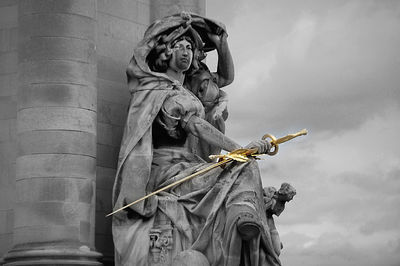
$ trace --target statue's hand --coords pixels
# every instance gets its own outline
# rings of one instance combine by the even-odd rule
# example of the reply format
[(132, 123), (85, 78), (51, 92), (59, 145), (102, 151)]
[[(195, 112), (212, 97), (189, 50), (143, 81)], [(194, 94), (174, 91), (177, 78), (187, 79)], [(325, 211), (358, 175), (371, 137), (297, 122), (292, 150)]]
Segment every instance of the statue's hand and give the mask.
[(271, 144), (268, 140), (264, 139), (266, 140), (259, 140), (253, 141), (244, 147), (248, 149), (257, 148), (259, 154), (264, 154), (268, 152), (271, 148), (272, 145)]
[(218, 49), (224, 41), (225, 42), (226, 42), (227, 36), (228, 35), (224, 32), (220, 35), (219, 35), (211, 33), (207, 33), (208, 36), (211, 41), (215, 44)]

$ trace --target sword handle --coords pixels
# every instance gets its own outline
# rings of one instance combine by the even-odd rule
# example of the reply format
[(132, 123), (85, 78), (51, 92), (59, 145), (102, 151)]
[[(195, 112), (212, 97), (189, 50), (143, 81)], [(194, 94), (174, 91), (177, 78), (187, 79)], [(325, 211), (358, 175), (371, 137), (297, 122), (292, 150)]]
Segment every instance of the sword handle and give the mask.
[(266, 134), (261, 138), (264, 140), (268, 138), (272, 141), (271, 142), (273, 148), (272, 152), (271, 150), (266, 153), (271, 156), (276, 155), (279, 149), (279, 144), (286, 142), (290, 140), (299, 136), (306, 135), (307, 135), (308, 131), (305, 129), (293, 134), (288, 134), (288, 135), (278, 139), (274, 136), (270, 134)]

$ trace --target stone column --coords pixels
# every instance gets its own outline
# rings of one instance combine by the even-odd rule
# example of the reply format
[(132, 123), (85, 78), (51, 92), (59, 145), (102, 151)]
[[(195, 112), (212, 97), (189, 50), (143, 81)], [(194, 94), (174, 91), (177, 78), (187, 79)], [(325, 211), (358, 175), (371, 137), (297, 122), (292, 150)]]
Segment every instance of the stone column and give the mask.
[(96, 80), (97, 75), (95, 42), (96, 32), (96, 0), (20, 0), (18, 12), (19, 32), (18, 56), (19, 60), (19, 82), (17, 124), (16, 194), (13, 249), (5, 256), (6, 265), (101, 265), (96, 259), (101, 255), (94, 251), (95, 180), (96, 166), (96, 105), (97, 101)]
[(205, 15), (206, 4), (206, 0), (151, 0), (151, 6), (150, 15), (151, 21), (154, 21), (163, 17), (174, 14), (179, 13), (182, 11), (186, 11), (200, 15)]

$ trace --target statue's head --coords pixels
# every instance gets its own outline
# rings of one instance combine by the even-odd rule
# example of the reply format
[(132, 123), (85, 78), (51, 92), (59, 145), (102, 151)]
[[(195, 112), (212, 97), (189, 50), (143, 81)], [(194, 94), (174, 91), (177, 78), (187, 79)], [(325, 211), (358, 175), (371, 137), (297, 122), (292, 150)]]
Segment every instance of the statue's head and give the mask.
[(271, 215), (274, 214), (278, 216), (282, 213), (285, 208), (285, 203), (292, 200), (295, 195), (296, 195), (296, 191), (294, 187), (287, 183), (283, 183), (282, 182), (281, 187), (278, 191), (273, 187), (265, 187), (264, 190), (264, 202), (266, 206), (267, 212), (269, 212)]
[(204, 54), (202, 50), (202, 40), (195, 30), (190, 25), (186, 27), (180, 27), (171, 32), (160, 35), (157, 39), (153, 49), (150, 52), (146, 59), (150, 69), (155, 72), (159, 72), (164, 73), (169, 68), (186, 72), (187, 71), (191, 72), (199, 68), (199, 61), (204, 58)]

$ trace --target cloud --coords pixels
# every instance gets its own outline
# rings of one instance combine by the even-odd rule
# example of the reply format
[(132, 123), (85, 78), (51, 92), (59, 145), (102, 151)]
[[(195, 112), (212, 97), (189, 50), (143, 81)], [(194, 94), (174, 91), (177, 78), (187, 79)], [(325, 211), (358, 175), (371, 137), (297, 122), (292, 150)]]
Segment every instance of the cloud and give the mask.
[[(304, 245), (303, 241), (288, 243), (283, 249), (281, 257), (284, 265), (299, 265), (318, 266), (322, 265), (327, 266), (345, 265), (350, 266), (354, 266), (397, 265), (400, 261), (400, 257), (396, 251), (396, 243), (398, 243), (398, 239), (387, 241), (382, 241), (378, 240), (367, 245), (361, 244), (354, 245), (351, 241), (353, 236), (334, 232), (326, 233)], [(305, 240), (308, 237), (304, 236), (303, 238), (290, 234), (291, 237)]]
[[(341, 131), (358, 127), (372, 116), (381, 113), (382, 107), (399, 106), (400, 100), (400, 91), (397, 86), (400, 82), (400, 55), (397, 48), (400, 44), (400, 19), (398, 15), (399, 5), (392, 7), (381, 6), (373, 2), (360, 2), (352, 1), (322, 12), (298, 10), (298, 14), (281, 25), (270, 20), (278, 16), (272, 12), (280, 12), (284, 19), (287, 15), (284, 9), (268, 10), (265, 4), (252, 16), (241, 16), (233, 25), (238, 28), (231, 29), (232, 52), (235, 59), (237, 73), (235, 82), (227, 89), (231, 102), (230, 108), (231, 112), (232, 131), (239, 131), (234, 125), (240, 120), (248, 128), (260, 126), (258, 121), (262, 119), (273, 128), (283, 129), (289, 125), (303, 125), (322, 131)], [(272, 25), (281, 26), (281, 34), (276, 33), (277, 29), (269, 29)]]
[(315, 37), (316, 29), (316, 19), (311, 16), (312, 15), (302, 15), (294, 25), (292, 30), (280, 41), (280, 45), (278, 48), (278, 53), (287, 60), (293, 63), (303, 64), (306, 59), (311, 45)]
[[(376, 234), (374, 233), (385, 231), (393, 231), (398, 232), (400, 214), (399, 210), (393, 209), (389, 212), (387, 210), (383, 211), (374, 213), (375, 214), (372, 218), (368, 217), (369, 218), (365, 223), (360, 226), (360, 231), (362, 234), (369, 235)], [(380, 208), (386, 208), (385, 202), (380, 202)], [(400, 200), (397, 201), (400, 203)]]

